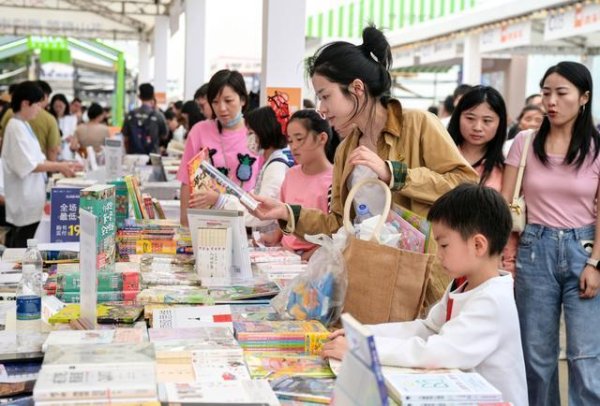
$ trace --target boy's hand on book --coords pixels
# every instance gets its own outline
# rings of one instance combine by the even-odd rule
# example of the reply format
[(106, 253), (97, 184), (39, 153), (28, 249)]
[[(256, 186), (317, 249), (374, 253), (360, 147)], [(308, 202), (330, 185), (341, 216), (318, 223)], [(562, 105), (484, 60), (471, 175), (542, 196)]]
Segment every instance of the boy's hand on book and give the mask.
[[(347, 340), (343, 333), (343, 330), (338, 330), (331, 335), (330, 336), (330, 341), (323, 344), (323, 348), (321, 352), (321, 356), (326, 359), (331, 358), (342, 360), (345, 354), (348, 350), (348, 345)], [(342, 335), (339, 335), (332, 339), (331, 338), (335, 333), (339, 332), (341, 331)]]
[(194, 192), (190, 198), (189, 205), (190, 208), (209, 208), (215, 205), (219, 197), (219, 193), (215, 191), (202, 189), (202, 190)]
[(276, 199), (271, 198), (250, 193), (255, 200), (259, 202), (259, 207), (255, 210), (249, 210), (252, 215), (261, 220), (281, 220), (288, 221), (288, 210), (285, 204), (280, 201)]

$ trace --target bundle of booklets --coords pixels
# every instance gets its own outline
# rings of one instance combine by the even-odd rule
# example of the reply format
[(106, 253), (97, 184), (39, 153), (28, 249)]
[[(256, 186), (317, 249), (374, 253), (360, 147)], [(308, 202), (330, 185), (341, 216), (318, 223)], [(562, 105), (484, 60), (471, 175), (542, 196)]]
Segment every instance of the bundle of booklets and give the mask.
[(129, 196), (129, 201), (132, 207), (135, 218), (139, 220), (144, 219), (165, 219), (165, 213), (160, 203), (156, 198), (152, 198), (148, 193), (141, 193), (139, 181), (137, 177), (130, 175), (124, 177), (124, 179)]
[[(97, 274), (97, 299), (99, 303), (122, 301), (133, 302), (140, 291), (140, 272), (103, 272)], [(57, 274), (56, 283), (56, 297), (66, 303), (79, 303), (80, 299), (80, 281), (81, 277), (79, 272)]]
[(269, 351), (275, 349), (288, 352), (314, 354), (319, 355), (323, 343), (327, 340), (329, 333), (325, 326), (319, 322), (314, 320), (306, 321), (298, 321), (294, 320), (286, 321), (277, 321), (241, 322), (234, 322), (234, 329), (238, 340), (243, 348), (248, 351)]
[(198, 286), (202, 285), (200, 279), (194, 268), (194, 258), (186, 255), (150, 255), (146, 254), (141, 257), (140, 264), (142, 286), (145, 288), (164, 285), (177, 285)]
[(191, 238), (188, 230), (180, 227), (177, 222), (166, 220), (140, 220), (126, 219), (123, 228), (119, 229), (117, 233), (117, 252), (120, 260), (127, 261), (131, 255), (154, 254), (165, 254), (172, 255), (179, 254), (192, 256), (193, 252)]

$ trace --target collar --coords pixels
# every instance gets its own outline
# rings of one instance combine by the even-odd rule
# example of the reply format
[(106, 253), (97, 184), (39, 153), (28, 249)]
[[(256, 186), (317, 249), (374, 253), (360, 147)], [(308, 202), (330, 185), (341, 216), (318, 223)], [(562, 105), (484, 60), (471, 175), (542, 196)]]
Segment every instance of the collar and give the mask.
[[(400, 102), (396, 99), (388, 99), (386, 103), (387, 115), (387, 120), (381, 132), (385, 135), (386, 133), (396, 137), (400, 137), (402, 128), (402, 107)], [(358, 140), (363, 133), (356, 127), (350, 134), (356, 144), (352, 146), (355, 147), (358, 145)]]

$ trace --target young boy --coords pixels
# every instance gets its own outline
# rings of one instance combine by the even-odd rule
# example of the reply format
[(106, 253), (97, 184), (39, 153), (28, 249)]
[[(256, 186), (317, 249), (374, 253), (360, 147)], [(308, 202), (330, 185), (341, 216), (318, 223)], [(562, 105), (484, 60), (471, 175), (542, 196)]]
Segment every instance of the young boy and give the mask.
[[(492, 189), (470, 184), (463, 184), (439, 198), (429, 211), (428, 219), (432, 224), (433, 235), (438, 245), (438, 256), (444, 269), (455, 281), (446, 291), (440, 302), (433, 306), (426, 319), (400, 323), (391, 323), (369, 326), (375, 337), (376, 346), (382, 365), (422, 368), (453, 368), (476, 371), (502, 392), (504, 401), (512, 402), (515, 406), (527, 405), (527, 387), (518, 316), (514, 299), (512, 275), (497, 269), (502, 250), (507, 241), (512, 225), (510, 212), (502, 196)], [(341, 359), (348, 347), (342, 329), (331, 334), (331, 341), (324, 346), (323, 356)]]

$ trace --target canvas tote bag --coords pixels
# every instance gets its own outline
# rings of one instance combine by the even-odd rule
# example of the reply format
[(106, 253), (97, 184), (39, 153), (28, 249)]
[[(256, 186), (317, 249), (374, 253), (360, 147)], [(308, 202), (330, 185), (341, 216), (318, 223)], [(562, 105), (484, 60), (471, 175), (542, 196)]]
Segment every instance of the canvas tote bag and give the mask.
[[(413, 320), (419, 316), (425, 298), (425, 294), (434, 260), (434, 255), (417, 253), (379, 244), (379, 237), (383, 226), (388, 216), (391, 205), (391, 193), (387, 185), (376, 179), (364, 179), (352, 188), (345, 203), (343, 223), (348, 235), (347, 245), (343, 253), (348, 280), (348, 286), (343, 311), (349, 313), (363, 324), (375, 324), (389, 322)], [(366, 184), (379, 184), (385, 192), (385, 210), (369, 241), (357, 239), (350, 219), (350, 212), (353, 200), (358, 190)]]

